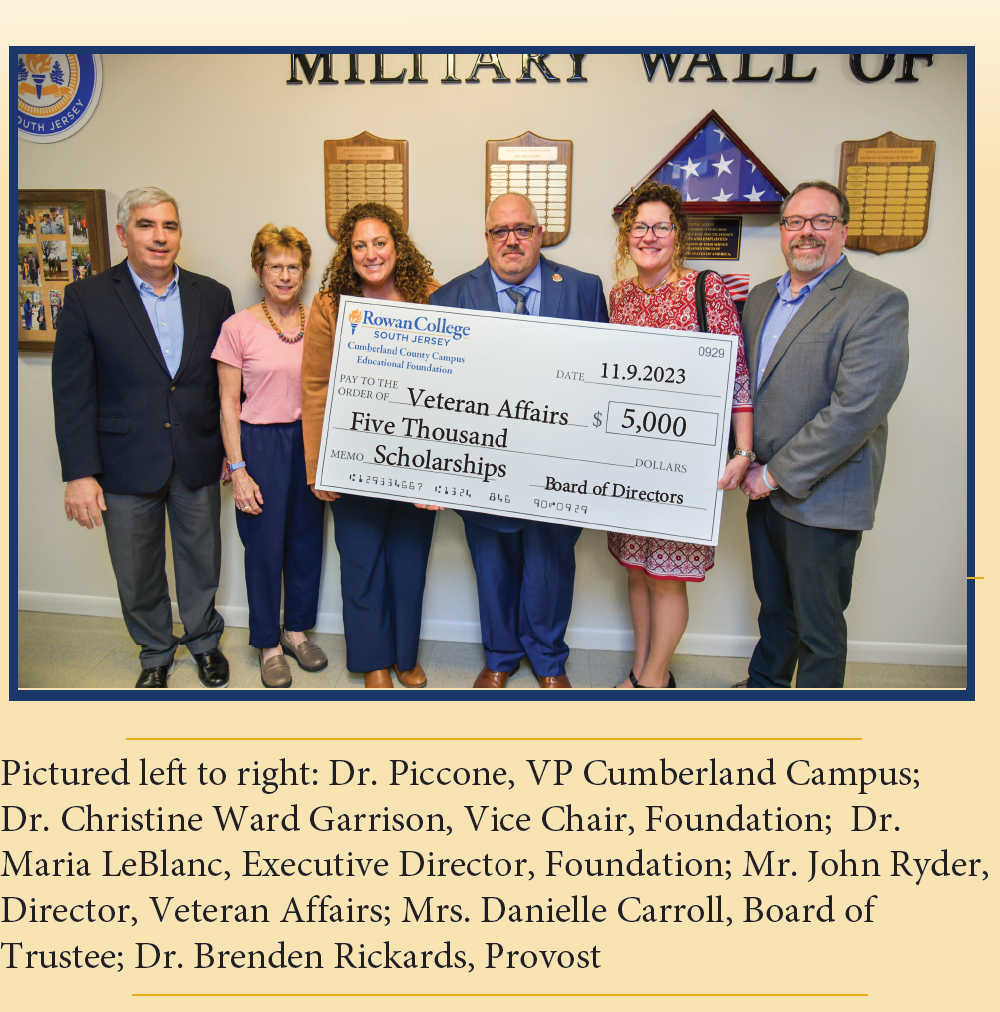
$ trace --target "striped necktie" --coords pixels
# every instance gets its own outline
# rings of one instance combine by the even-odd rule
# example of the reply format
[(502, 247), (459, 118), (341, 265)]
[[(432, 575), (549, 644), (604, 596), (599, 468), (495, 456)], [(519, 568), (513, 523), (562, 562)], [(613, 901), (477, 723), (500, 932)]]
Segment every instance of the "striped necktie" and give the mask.
[(531, 290), (529, 287), (509, 287), (505, 291), (515, 303), (515, 307), (513, 311), (515, 315), (527, 315), (526, 299)]

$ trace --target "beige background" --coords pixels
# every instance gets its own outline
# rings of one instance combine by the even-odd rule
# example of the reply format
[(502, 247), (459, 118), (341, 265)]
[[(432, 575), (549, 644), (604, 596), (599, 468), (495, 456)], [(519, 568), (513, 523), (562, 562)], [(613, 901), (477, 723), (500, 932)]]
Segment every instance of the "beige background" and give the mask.
[[(992, 770), (995, 760), (996, 696), (991, 684), (991, 654), (981, 645), (977, 669), (980, 685), (976, 704), (863, 703), (823, 704), (691, 704), (680, 710), (629, 706), (621, 711), (578, 704), (516, 704), (481, 706), (446, 702), (414, 712), (412, 705), (337, 704), (328, 708), (290, 704), (278, 709), (251, 704), (206, 708), (195, 703), (135, 704), (4, 703), (1, 715), (6, 756), (40, 762), (91, 764), (144, 753), (167, 758), (176, 755), (228, 765), (252, 753), (248, 745), (129, 745), (128, 736), (390, 736), (471, 734), (654, 737), (664, 736), (863, 737), (863, 743), (742, 744), (590, 743), (585, 745), (529, 744), (389, 745), (385, 744), (254, 746), (253, 757), (347, 754), (371, 757), (372, 764), (404, 747), (403, 756), (435, 761), (536, 756), (543, 754), (605, 754), (628, 766), (662, 754), (747, 760), (804, 755), (821, 764), (912, 765), (921, 769), (921, 791), (882, 798), (905, 826), (892, 843), (916, 853), (932, 853), (943, 845), (963, 855), (984, 856), (985, 844), (996, 838)], [(992, 969), (995, 933), (995, 908), (987, 888), (923, 891), (925, 886), (884, 888), (884, 918), (872, 933), (857, 936), (836, 932), (815, 942), (809, 935), (771, 932), (755, 950), (752, 935), (732, 934), (719, 940), (612, 928), (606, 934), (616, 962), (599, 982), (543, 980), (549, 990), (600, 992), (774, 993), (805, 992), (868, 993), (869, 998), (794, 1000), (798, 1006), (916, 1009), (983, 1006), (993, 995)], [(289, 22), (269, 4), (243, 4), (238, 20), (222, 9), (215, 18), (201, 5), (179, 3), (156, 29), (128, 30), (133, 8), (125, 4), (101, 4), (88, 9), (93, 16), (79, 23), (79, 38), (100, 45), (153, 40), (162, 44), (188, 44), (193, 40), (233, 44), (300, 39), (304, 24), (314, 30), (331, 22), (328, 7), (297, 6)], [(493, 11), (481, 8), (482, 25), (470, 22), (465, 4), (436, 4), (433, 19), (405, 4), (387, 3), (379, 7), (378, 26), (389, 42), (439, 41), (447, 24), (458, 37), (479, 26), (478, 36), (512, 40), (528, 22), (537, 36), (557, 38), (572, 24), (577, 34), (624, 46), (649, 33), (630, 19), (595, 5), (585, 8), (523, 6), (509, 11), (514, 17), (498, 20)], [(132, 999), (139, 982), (130, 974), (93, 978), (78, 974), (6, 972), (5, 993), (15, 1006), (123, 1009), (150, 1005), (179, 1007), (181, 999)], [(832, 22), (827, 9), (795, 13), (798, 36), (835, 44), (862, 24), (869, 38), (899, 33), (898, 8), (849, 3)], [(751, 46), (755, 35), (772, 38), (775, 26), (789, 15), (784, 6), (745, 23), (743, 4), (716, 7), (712, 37)], [(938, 5), (919, 4), (908, 7), (908, 32), (958, 45), (968, 40), (954, 36), (976, 21), (974, 9), (961, 26), (941, 19)], [(119, 124), (105, 164), (110, 172), (124, 149), (144, 147), (151, 161), (162, 147), (161, 134), (148, 130), (148, 118), (131, 131)], [(981, 628), (998, 604), (989, 577), (995, 552), (987, 524), (981, 524), (977, 568), (988, 580), (977, 585)], [(260, 979), (226, 978), (196, 988), (209, 991), (290, 991), (301, 976), (262, 987)], [(693, 998), (673, 1001), (674, 1008), (775, 1007), (775, 998)], [(337, 38), (368, 38), (371, 34), (371, 11), (337, 11)], [(662, 999), (559, 998), (559, 1007), (603, 1008), (662, 1005)], [(919, 581), (922, 594), (947, 585), (958, 588), (961, 565), (951, 579), (937, 572), (901, 578), (891, 588), (890, 597)], [(408, 998), (408, 1007), (437, 1009), (458, 1003), (497, 1008), (510, 999), (449, 999)], [(995, 362), (988, 339), (979, 346), (980, 411), (989, 410), (987, 382)], [(900, 129), (894, 122), (868, 130), (834, 131), (824, 160), (831, 165), (839, 138), (871, 136), (885, 128)], [(281, 139), (277, 131), (259, 131), (245, 158), (259, 159), (261, 150), (272, 151)], [(916, 480), (927, 497), (940, 493), (940, 475), (928, 475), (927, 457), (921, 457)], [(980, 120), (995, 122), (995, 94), (981, 83), (977, 97)], [(992, 164), (998, 154), (992, 134), (980, 131), (978, 153), (982, 169)], [(61, 929), (31, 936), (37, 947), (63, 947), (69, 935)], [(538, 977), (511, 974), (506, 991), (538, 992)], [(30, 805), (41, 789), (14, 791), (2, 791), (3, 803)], [(961, 245), (936, 250), (934, 267), (948, 271), (951, 259), (965, 249)], [(978, 503), (980, 516), (988, 516), (992, 485), (981, 473)], [(397, 1007), (398, 999), (348, 999), (351, 1005), (375, 1009)], [(776, 789), (773, 802), (804, 807), (800, 793)], [(909, 544), (891, 558), (894, 573), (907, 564), (915, 549)], [(79, 14), (77, 8), (56, 2), (47, 9), (51, 18)], [(553, 1008), (554, 999), (522, 998), (517, 1003), (523, 1008)], [(830, 808), (840, 812), (856, 799), (834, 791)], [(184, 1006), (214, 1008), (227, 999), (187, 999)], [(789, 147), (802, 158), (817, 141), (796, 139)], [(242, 1006), (274, 1007), (275, 998), (237, 999)], [(580, 803), (618, 804), (617, 800), (580, 792)], [(114, 797), (130, 807), (158, 802), (153, 797)], [(712, 796), (687, 794), (687, 807), (711, 805)], [(201, 794), (185, 794), (183, 807), (204, 807)], [(996, 52), (990, 37), (978, 56), (985, 64)], [(53, 792), (40, 807), (54, 810), (65, 792)], [(72, 897), (74, 890), (57, 888), (43, 902)], [(771, 117), (766, 137), (792, 118)], [(524, 809), (539, 807), (541, 794), (527, 794)], [(311, 1004), (324, 999), (279, 999), (283, 1005)], [(344, 985), (316, 989), (313, 983), (298, 990), (352, 990)], [(441, 991), (447, 981), (433, 980), (424, 990)], [(713, 95), (704, 97), (704, 109), (723, 103)], [(935, 189), (937, 213), (944, 207), (939, 184)], [(96, 545), (89, 547), (95, 564), (104, 558)], [(227, 803), (244, 803), (236, 792), (224, 797)], [(55, 520), (47, 524), (45, 537), (55, 536)], [(352, 130), (322, 132), (327, 136), (347, 136)], [(855, 608), (851, 617), (854, 630), (862, 617)], [(185, 256), (193, 252), (189, 224)], [(874, 538), (867, 540), (862, 557), (872, 552)], [(902, 439), (895, 439), (894, 454), (903, 453)], [(645, 158), (639, 168), (640, 175), (655, 159)], [(954, 589), (950, 600), (963, 601), (962, 591)], [(822, 794), (808, 794), (810, 802), (821, 804)], [(929, 248), (929, 241), (908, 257), (915, 257)], [(981, 320), (992, 307), (983, 299)], [(381, 798), (373, 794), (367, 803), (373, 808)], [(871, 110), (861, 107), (856, 114), (863, 119)], [(229, 114), (208, 113), (217, 122)], [(59, 487), (52, 478), (47, 496)], [(76, 181), (60, 178), (55, 186)], [(456, 990), (466, 982), (451, 980)]]
[[(178, 879), (4, 879), (3, 893), (53, 903), (96, 899), (131, 904), (141, 923), (133, 927), (4, 926), (3, 937), (50, 948), (85, 947), (134, 953), (138, 940), (177, 950), (183, 969), (88, 973), (5, 971), (4, 986), (12, 1001), (53, 1008), (82, 994), (105, 1009), (131, 1008), (172, 999), (130, 999), (131, 994), (482, 994), (637, 995), (866, 994), (865, 998), (824, 998), (824, 1007), (906, 1009), (976, 1006), (987, 1000), (986, 967), (991, 966), (995, 855), (987, 806), (976, 803), (977, 771), (988, 766), (985, 706), (906, 703), (745, 706), (735, 703), (685, 705), (631, 708), (608, 721), (608, 708), (579, 704), (521, 705), (438, 703), (415, 712), (412, 704), (305, 706), (276, 722), (273, 708), (248, 703), (202, 709), (192, 704), (107, 704), (106, 740), (98, 746), (73, 718), (69, 703), (47, 705), (44, 720), (67, 728), (63, 741), (19, 746), (12, 753), (41, 763), (136, 764), (141, 755), (163, 767), (174, 757), (229, 768), (306, 762), (324, 776), (333, 757), (372, 767), (377, 786), (284, 788), (266, 797), (258, 788), (8, 789), (3, 798), (45, 815), (51, 832), (7, 834), (5, 849), (93, 856), (99, 869), (105, 848), (120, 860), (143, 848), (167, 848), (171, 857), (220, 856), (228, 869), (242, 868), (242, 850), (297, 857), (345, 855), (386, 857), (394, 870), (404, 847), (441, 857), (520, 856), (543, 869), (546, 849), (592, 858), (664, 854), (731, 859), (733, 879), (550, 879), (388, 878), (375, 881), (311, 879), (205, 881)], [(448, 939), (477, 964), (475, 972), (193, 970), (194, 942), (208, 942), (218, 949), (276, 948), (282, 938), (288, 948), (319, 948), (329, 956), (337, 941), (439, 950)], [(286, 813), (298, 801), (302, 826), (312, 805), (331, 804), (335, 812), (444, 812), (454, 834), (219, 833), (210, 806), (247, 804), (249, 811)], [(771, 788), (587, 787), (579, 775), (586, 759), (603, 759), (614, 766), (659, 766), (660, 756), (673, 766), (705, 766), (709, 761), (758, 768), (774, 756), (779, 786)], [(639, 833), (645, 804), (663, 804), (665, 812), (732, 812), (740, 802), (746, 811), (814, 812), (831, 816), (831, 835)], [(485, 805), (538, 817), (545, 806), (571, 803), (576, 812), (628, 812), (638, 832), (630, 838), (598, 833), (473, 833), (461, 807)], [(207, 813), (206, 829), (198, 834), (55, 834), (62, 808), (90, 801), (101, 811), (156, 809)], [(605, 926), (477, 924), (484, 894), (516, 902), (564, 902), (575, 893), (610, 907)], [(515, 790), (388, 787), (387, 767), (394, 757), (428, 766), (503, 766), (515, 781)], [(919, 771), (920, 789), (886, 788), (790, 787), (782, 772), (796, 758), (817, 767), (908, 767)], [(706, 895), (722, 894), (734, 926), (623, 924), (613, 915), (619, 899), (634, 894), (651, 903), (703, 903)], [(391, 925), (370, 927), (276, 924), (292, 895), (303, 908), (312, 894), (388, 905)], [(149, 895), (184, 902), (265, 902), (273, 922), (265, 926), (156, 923)], [(602, 970), (485, 970), (483, 954), (490, 940), (513, 949), (601, 949)], [(921, 857), (981, 858), (991, 878), (910, 880), (885, 876), (893, 847)], [(761, 896), (767, 904), (820, 903), (832, 894), (838, 919), (833, 925), (742, 925), (742, 896)], [(884, 877), (806, 881), (810, 848), (835, 857), (843, 847), (851, 857), (877, 857)], [(471, 924), (401, 924), (403, 897), (461, 905)], [(577, 771), (562, 789), (534, 787), (525, 759), (569, 758)], [(747, 850), (791, 859), (797, 878), (742, 878)], [(350, 735), (338, 741), (129, 742), (128, 737), (273, 736), (282, 732), (298, 737)], [(899, 832), (848, 833), (853, 804), (890, 814)], [(384, 741), (385, 736), (451, 737), (478, 726), (489, 736), (508, 734), (536, 741)], [(773, 1007), (776, 998), (691, 998), (679, 1007)], [(874, 924), (848, 925), (841, 908), (874, 897)], [(682, 740), (723, 736), (861, 739), (852, 741)], [(607, 997), (581, 1002), (587, 1008), (616, 1008), (623, 999)], [(441, 997), (407, 998), (417, 1009), (441, 1007)], [(961, 722), (961, 750), (941, 718)], [(216, 1008), (221, 998), (187, 999), (192, 1008)], [(368, 999), (365, 1008), (395, 1008), (387, 997)], [(243, 1003), (264, 1009), (276, 999), (246, 997)], [(525, 998), (524, 1008), (552, 1007), (540, 998)], [(598, 740), (544, 741), (550, 735)], [(607, 740), (607, 735), (629, 735), (640, 740)]]
[[(961, 56), (937, 56), (932, 68), (917, 67), (918, 84), (861, 84), (850, 75), (846, 54), (799, 57), (797, 73), (818, 67), (813, 84), (706, 84), (701, 70), (692, 84), (667, 83), (662, 66), (649, 84), (639, 55), (591, 55), (583, 62), (588, 83), (493, 84), (488, 70), (479, 85), (441, 85), (445, 56), (424, 56), (426, 85), (346, 86), (348, 56), (334, 57), (335, 86), (286, 86), (290, 58), (281, 56), (107, 55), (101, 104), (86, 128), (57, 146), (18, 142), (21, 185), (104, 187), (111, 219), (121, 194), (132, 186), (155, 183), (179, 199), (184, 227), (181, 266), (215, 277), (232, 289), (237, 308), (256, 302), (260, 293), (247, 254), (256, 229), (269, 220), (302, 228), (313, 244), (315, 265), (306, 290), (311, 299), (334, 247), (324, 223), (323, 140), (368, 132), (410, 141), (410, 230), (442, 282), (479, 264), (486, 257), (481, 228), (486, 140), (532, 132), (575, 141), (571, 233), (549, 256), (602, 277), (607, 292), (612, 284), (613, 206), (713, 107), (787, 187), (816, 176), (837, 180), (841, 140), (873, 137), (890, 129), (910, 138), (934, 138), (938, 144), (927, 238), (914, 251), (887, 255), (851, 252), (854, 266), (906, 290), (911, 300), (911, 364), (906, 384), (891, 416), (890, 450), (876, 529), (863, 538), (849, 618), (852, 660), (944, 665), (965, 663), (964, 545), (965, 373), (964, 251), (966, 62)], [(89, 534), (66, 525), (62, 515), (60, 471), (52, 426), (50, 355), (19, 355), (19, 600), (28, 609), (119, 616), (120, 608), (102, 531)], [(691, 589), (692, 615), (680, 652), (748, 656), (756, 637), (756, 614), (744, 520), (746, 499), (727, 495), (715, 568), (703, 585)], [(569, 642), (578, 647), (627, 650), (632, 642), (623, 570), (607, 552), (604, 532), (585, 531), (577, 551), (578, 571)], [(424, 607), (423, 638), (477, 642), (479, 637), (475, 584), (461, 522), (450, 510), (438, 518)], [(712, 264), (720, 270), (749, 273), (753, 285), (783, 272), (775, 216), (744, 216), (741, 260)], [(224, 561), (218, 603), (230, 624), (247, 625), (243, 556), (231, 508), (224, 511)], [(329, 530), (320, 605), (319, 631), (342, 631), (339, 559)], [(929, 460), (948, 460), (948, 495), (935, 482), (916, 495), (909, 479)], [(154, 126), (160, 94), (169, 94), (169, 131)], [(563, 53), (548, 61), (557, 77), (569, 77), (572, 61)], [(823, 124), (805, 131), (774, 129), (777, 108), (786, 124)], [(755, 74), (782, 63), (780, 55), (755, 57)], [(719, 56), (727, 77), (738, 75), (738, 55)], [(410, 57), (390, 56), (386, 74), (413, 65)], [(520, 56), (501, 56), (508, 77), (520, 73)], [(459, 55), (458, 76), (469, 76), (475, 57)], [(362, 55), (361, 75), (372, 78), (375, 58)], [(113, 263), (124, 254), (111, 227)]]

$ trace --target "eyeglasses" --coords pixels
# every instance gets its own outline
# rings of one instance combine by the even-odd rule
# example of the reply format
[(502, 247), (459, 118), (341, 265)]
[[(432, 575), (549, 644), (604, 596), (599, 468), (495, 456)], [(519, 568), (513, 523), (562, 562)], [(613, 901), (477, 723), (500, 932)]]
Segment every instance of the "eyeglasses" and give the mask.
[(265, 264), (263, 269), (268, 271), (273, 276), (279, 276), (282, 272), (287, 270), (291, 277), (296, 277), (300, 275), (302, 270), (301, 265), (271, 264)]
[(530, 226), (523, 225), (514, 227), (499, 227), (488, 230), (488, 233), (493, 240), (498, 242), (506, 239), (509, 232), (521, 240), (530, 238), (536, 228), (540, 228), (540, 226)]
[(651, 229), (655, 237), (660, 238), (664, 238), (671, 234), (676, 228), (676, 224), (669, 222), (661, 222), (651, 225), (644, 223), (635, 223), (631, 228), (630, 233), (633, 237), (642, 238)]
[(808, 223), (816, 230), (821, 231), (825, 231), (830, 229), (838, 219), (838, 216), (824, 215), (821, 215), (810, 218), (806, 218), (798, 216), (786, 217), (781, 218), (779, 224), (789, 231), (799, 231)]

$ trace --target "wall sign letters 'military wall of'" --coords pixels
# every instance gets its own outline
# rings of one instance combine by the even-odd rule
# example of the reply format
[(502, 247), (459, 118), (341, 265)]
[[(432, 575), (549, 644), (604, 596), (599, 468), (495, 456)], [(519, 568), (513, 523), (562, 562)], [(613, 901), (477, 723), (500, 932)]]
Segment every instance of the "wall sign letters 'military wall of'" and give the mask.
[[(591, 80), (582, 73), (586, 53), (552, 54), (504, 54), (498, 53), (430, 55), (425, 68), (425, 54), (374, 54), (374, 73), (367, 83), (378, 85), (426, 85), (436, 76), (429, 66), (444, 70), (441, 85), (478, 84), (490, 79), (495, 84), (533, 84), (543, 80), (549, 83), (587, 83)], [(746, 83), (810, 83), (817, 80), (817, 67), (808, 65), (810, 57), (792, 53), (782, 54), (780, 72), (774, 65), (764, 66), (770, 58), (753, 54), (677, 53), (636, 53), (648, 81), (694, 83), (698, 81)], [(342, 82), (347, 85), (363, 85), (367, 82), (361, 71), (361, 54), (292, 53), (287, 85), (338, 85), (342, 81), (334, 76), (334, 56), (340, 65), (346, 62), (348, 73)], [(852, 75), (863, 83), (878, 83), (898, 70), (894, 83), (919, 83), (915, 68), (918, 61), (932, 68), (933, 53), (905, 53), (901, 54), (845, 54)], [(511, 76), (520, 59), (520, 75)], [(469, 69), (463, 78), (458, 63)], [(387, 58), (393, 66), (387, 71)]]

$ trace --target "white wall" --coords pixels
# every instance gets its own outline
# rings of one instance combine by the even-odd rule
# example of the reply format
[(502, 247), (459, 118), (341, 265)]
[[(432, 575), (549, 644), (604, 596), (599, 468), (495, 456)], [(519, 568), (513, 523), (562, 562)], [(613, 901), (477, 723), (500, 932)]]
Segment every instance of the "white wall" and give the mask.
[[(347, 56), (334, 57), (336, 86), (286, 86), (288, 56), (105, 55), (103, 96), (90, 124), (73, 137), (52, 146), (18, 142), (19, 187), (28, 188), (104, 188), (111, 220), (120, 194), (135, 185), (156, 184), (179, 198), (185, 228), (180, 264), (230, 286), (238, 308), (257, 300), (256, 281), (249, 268), (249, 246), (256, 229), (268, 220), (298, 226), (311, 238), (316, 266), (306, 290), (310, 299), (334, 246), (324, 223), (323, 140), (369, 132), (410, 140), (410, 231), (443, 282), (483, 261), (484, 141), (532, 132), (574, 141), (572, 232), (549, 256), (612, 281), (613, 204), (713, 107), (787, 187), (816, 176), (836, 182), (842, 140), (869, 138), (890, 130), (907, 137), (938, 141), (928, 236), (915, 250), (884, 255), (848, 253), (854, 267), (906, 290), (911, 305), (910, 372), (892, 415), (887, 467), (875, 529), (863, 537), (848, 616), (852, 658), (914, 663), (962, 664), (966, 639), (966, 63), (964, 57), (936, 55), (933, 68), (917, 67), (918, 84), (857, 83), (842, 54), (799, 57), (796, 70), (819, 68), (812, 84), (707, 84), (702, 70), (694, 83), (647, 82), (640, 56), (590, 55), (583, 65), (588, 84), (505, 84), (443, 85), (444, 56), (424, 56), (426, 85), (346, 86)], [(21, 353), (18, 365), (18, 583), (21, 608), (71, 613), (119, 615), (116, 588), (102, 532), (88, 532), (66, 522), (52, 419), (49, 355)], [(728, 495), (715, 568), (701, 586), (690, 587), (691, 619), (681, 652), (747, 655), (757, 633), (744, 518), (745, 496)], [(578, 572), (569, 641), (575, 646), (627, 649), (631, 641), (624, 572), (607, 553), (604, 533), (586, 530), (577, 548)], [(424, 608), (425, 637), (476, 641), (479, 629), (474, 579), (459, 518), (449, 511), (438, 517)], [(745, 217), (741, 261), (712, 266), (750, 273), (752, 285), (783, 272), (775, 217)], [(219, 606), (232, 624), (247, 624), (241, 547), (229, 508), (223, 515), (224, 551)], [(339, 565), (329, 526), (319, 628), (340, 631)], [(549, 65), (563, 79), (571, 73), (568, 56), (553, 56)], [(738, 56), (719, 56), (726, 77), (736, 77)], [(387, 56), (387, 75), (411, 64), (408, 57)], [(516, 78), (520, 59), (501, 57), (508, 76)], [(473, 56), (458, 56), (459, 77), (468, 76)], [(755, 56), (754, 74), (781, 62)], [(361, 56), (362, 77), (373, 77), (373, 57)]]

